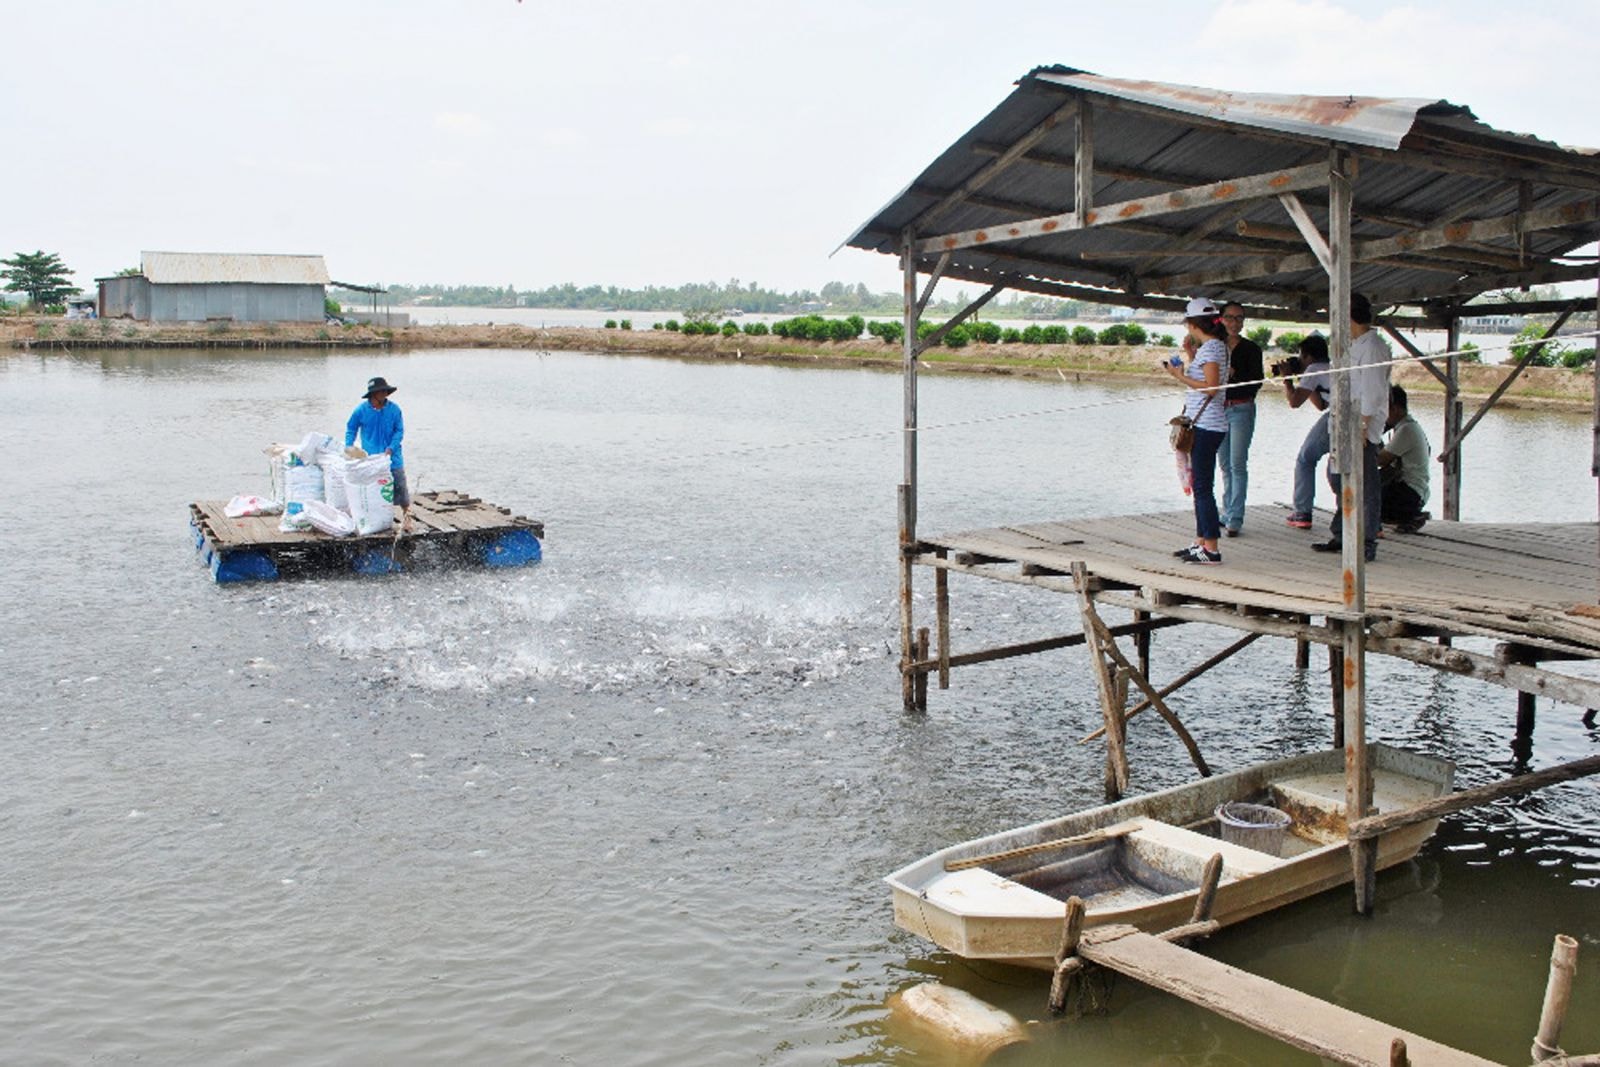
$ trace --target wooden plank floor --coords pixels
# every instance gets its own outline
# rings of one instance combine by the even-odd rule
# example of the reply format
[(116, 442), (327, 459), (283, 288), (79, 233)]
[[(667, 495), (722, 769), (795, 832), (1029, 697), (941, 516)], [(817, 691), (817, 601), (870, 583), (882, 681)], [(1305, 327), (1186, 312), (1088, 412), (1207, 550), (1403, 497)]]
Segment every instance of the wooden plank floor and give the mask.
[[(1469, 524), (1432, 520), (1416, 535), (1387, 530), (1375, 561), (1366, 567), (1368, 615), (1499, 638), (1540, 637), (1600, 653), (1600, 619), (1571, 610), (1600, 600), (1600, 570), (1596, 523)], [(1222, 540), (1223, 565), (1211, 567), (1180, 563), (1170, 553), (1194, 540), (1192, 511), (1036, 522), (918, 538), (925, 551), (918, 562), (933, 564), (928, 548), (943, 548), (956, 560), (967, 554), (1001, 561), (996, 577), (1016, 573), (1006, 563), (1068, 574), (1076, 561), (1099, 577), (1180, 596), (1274, 611), (1337, 616), (1341, 611), (1339, 555), (1312, 552), (1310, 544), (1328, 538), (1329, 514), (1321, 511), (1311, 531), (1288, 528), (1282, 507), (1250, 507), (1242, 537)]]
[[(509, 510), (455, 490), (443, 490), (415, 495), (412, 510), (414, 528), (408, 539), (427, 540), (467, 533), (479, 533), (520, 528), (531, 529), (536, 536), (543, 537), (543, 524), (521, 516), (513, 516)], [(192, 513), (215, 550), (229, 551), (246, 548), (281, 549), (331, 542), (389, 544), (394, 538), (393, 530), (371, 535), (335, 539), (315, 530), (284, 532), (279, 529), (280, 516), (252, 516), (231, 519), (224, 514), (225, 501), (200, 501), (191, 505)]]

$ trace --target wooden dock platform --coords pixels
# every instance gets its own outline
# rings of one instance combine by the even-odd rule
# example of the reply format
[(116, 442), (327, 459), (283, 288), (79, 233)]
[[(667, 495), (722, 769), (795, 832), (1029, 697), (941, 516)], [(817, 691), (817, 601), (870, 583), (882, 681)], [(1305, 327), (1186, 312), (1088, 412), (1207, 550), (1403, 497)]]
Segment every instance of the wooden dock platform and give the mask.
[[(1312, 552), (1310, 544), (1327, 538), (1328, 514), (1319, 513), (1314, 530), (1287, 528), (1280, 507), (1249, 507), (1243, 536), (1221, 542), (1224, 564), (1212, 567), (1180, 563), (1171, 551), (1192, 542), (1194, 518), (1190, 511), (1039, 522), (919, 538), (919, 564), (1072, 592), (1070, 573), (1075, 562), (1104, 582), (1142, 591), (1152, 600), (1210, 602), (1250, 611), (1342, 618), (1339, 555)], [(1387, 533), (1366, 573), (1366, 616), (1379, 634), (1428, 629), (1539, 645), (1566, 655), (1600, 659), (1600, 614), (1594, 607), (1600, 587), (1596, 523), (1481, 524), (1433, 521), (1416, 534)]]
[(278, 516), (226, 517), (224, 501), (203, 501), (190, 504), (190, 524), (198, 552), (218, 583), (337, 573), (384, 574), (433, 567), (474, 564), (497, 568), (535, 564), (542, 558), (543, 524), (454, 489), (416, 494), (411, 511), (414, 530), (397, 537), (395, 532), (338, 538), (315, 531), (281, 532)]

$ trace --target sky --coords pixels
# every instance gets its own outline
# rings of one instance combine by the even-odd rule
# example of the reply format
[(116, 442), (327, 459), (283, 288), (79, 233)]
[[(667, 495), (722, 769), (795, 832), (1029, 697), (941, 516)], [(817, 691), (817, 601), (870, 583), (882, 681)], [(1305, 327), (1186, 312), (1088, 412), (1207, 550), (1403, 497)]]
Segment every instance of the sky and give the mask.
[(891, 292), (900, 286), (894, 258), (836, 247), (1039, 65), (1058, 63), (1103, 74), (1247, 91), (1440, 98), (1467, 105), (1486, 123), (1567, 144), (1600, 146), (1591, 42), (1600, 38), (1598, 0), (1416, 0), (1191, 0), (1187, 3), (941, 2), (530, 0), (0, 0), (8, 52), (0, 70), (0, 138), (8, 158), (0, 185), (0, 254), (39, 249), (60, 254), (80, 285), (138, 263), (141, 250), (323, 254), (334, 279), (366, 284), (671, 286), (732, 279), (789, 292), (836, 280)]

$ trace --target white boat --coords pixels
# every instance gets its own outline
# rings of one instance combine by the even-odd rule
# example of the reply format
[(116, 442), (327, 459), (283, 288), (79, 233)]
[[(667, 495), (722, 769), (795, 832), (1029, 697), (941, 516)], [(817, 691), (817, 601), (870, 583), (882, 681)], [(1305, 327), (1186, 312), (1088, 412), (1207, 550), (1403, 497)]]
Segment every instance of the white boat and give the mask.
[[(1124, 922), (1154, 934), (1185, 923), (1191, 916), (1207, 860), (1219, 853), (1224, 861), (1211, 917), (1225, 926), (1348, 882), (1353, 875), (1344, 814), (1345, 776), (1342, 750), (1332, 749), (1267, 763), (947, 847), (889, 875), (896, 924), (960, 956), (1050, 969), (1061, 936), (1066, 900), (1076, 894), (1087, 904), (1085, 927)], [(1373, 766), (1375, 814), (1407, 809), (1451, 790), (1454, 763), (1377, 744), (1369, 746)], [(1291, 818), (1287, 832), (1256, 834), (1258, 848), (1221, 839), (1216, 808), (1232, 800), (1276, 807)], [(1436, 828), (1436, 819), (1393, 830), (1378, 839), (1379, 869), (1410, 860)]]

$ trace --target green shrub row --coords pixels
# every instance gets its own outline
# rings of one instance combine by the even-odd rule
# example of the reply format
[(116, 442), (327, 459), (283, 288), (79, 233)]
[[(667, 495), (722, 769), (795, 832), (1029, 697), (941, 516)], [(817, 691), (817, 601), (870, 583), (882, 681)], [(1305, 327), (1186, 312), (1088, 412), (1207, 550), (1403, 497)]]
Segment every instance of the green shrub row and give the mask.
[(627, 331), (632, 331), (632, 321), (628, 319), (617, 320), (607, 319), (604, 324), (604, 329), (619, 329)]

